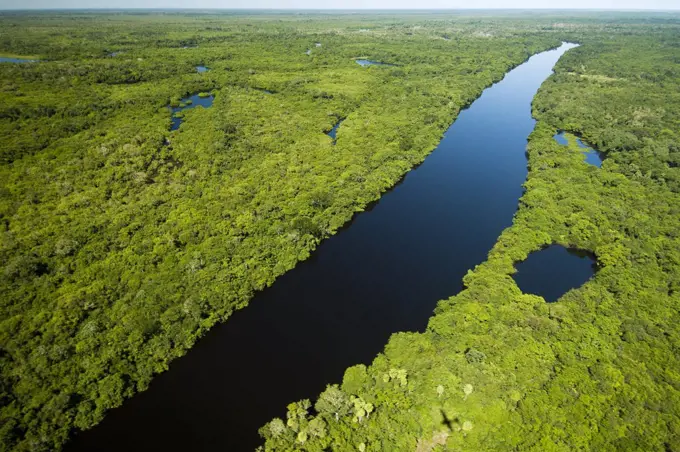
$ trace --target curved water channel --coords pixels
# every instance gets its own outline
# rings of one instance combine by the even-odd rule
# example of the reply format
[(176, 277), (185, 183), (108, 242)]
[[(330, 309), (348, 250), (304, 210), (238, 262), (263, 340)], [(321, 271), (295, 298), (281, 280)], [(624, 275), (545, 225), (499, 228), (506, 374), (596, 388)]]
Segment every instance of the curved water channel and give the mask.
[(24, 58), (4, 57), (0, 57), (0, 63), (34, 63), (39, 61), (37, 60)]
[(354, 61), (363, 67), (376, 65), (377, 66), (395, 66), (392, 64), (364, 59), (358, 59)]
[(75, 437), (67, 451), (139, 451), (143, 450), (202, 451), (249, 451), (261, 443), (256, 429), (276, 416), (285, 418), (286, 404), (304, 398), (315, 398), (330, 382), (340, 382), (346, 367), (359, 363), (370, 363), (394, 332), (423, 330), (437, 302), (458, 292), (465, 272), (484, 260), (501, 231), (510, 225), (527, 175), (525, 152), (528, 136), (536, 123), (531, 116), (531, 99), (561, 55), (575, 45), (565, 44), (558, 49), (538, 54), (507, 74), (503, 81), (486, 90), (470, 108), (461, 112), (434, 152), (369, 210), (358, 215), (347, 228), (322, 243), (310, 258), (279, 278), (273, 286), (258, 294), (246, 308), (234, 313), (226, 323), (210, 330), (187, 355), (174, 361), (168, 371), (155, 377), (149, 389), (110, 411), (100, 425)]
[[(585, 162), (590, 165), (598, 167), (601, 167), (604, 156), (602, 153), (591, 147), (587, 145), (578, 137), (574, 137), (577, 144), (585, 158)], [(554, 135), (554, 139), (561, 145), (568, 146), (569, 142), (566, 132), (562, 131)]]
[(211, 107), (214, 100), (214, 95), (207, 93), (199, 93), (181, 99), (179, 105), (176, 107), (170, 107), (171, 113), (171, 124), (170, 131), (178, 130), (183, 120), (182, 111), (198, 107), (207, 108)]

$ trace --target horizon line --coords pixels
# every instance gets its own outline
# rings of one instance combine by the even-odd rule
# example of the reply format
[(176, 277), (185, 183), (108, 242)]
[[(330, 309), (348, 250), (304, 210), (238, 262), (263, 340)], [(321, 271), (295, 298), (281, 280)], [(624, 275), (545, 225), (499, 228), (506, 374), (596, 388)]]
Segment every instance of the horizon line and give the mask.
[(228, 8), (212, 7), (138, 7), (134, 6), (124, 7), (103, 7), (92, 6), (88, 7), (24, 8), (0, 8), (0, 12), (7, 11), (17, 12), (22, 11), (124, 11), (133, 10), (138, 11), (142, 10), (151, 11), (235, 11), (305, 11), (309, 12), (322, 11), (344, 11), (348, 12), (355, 11), (421, 11), (425, 12), (432, 11), (579, 11), (590, 12), (597, 11), (620, 12), (680, 12), (680, 6), (676, 9), (629, 8), (574, 8), (564, 7), (560, 8), (544, 7), (505, 7), (499, 8), (495, 7), (481, 8), (361, 8), (306, 8), (286, 7), (280, 8), (258, 7), (232, 7)]

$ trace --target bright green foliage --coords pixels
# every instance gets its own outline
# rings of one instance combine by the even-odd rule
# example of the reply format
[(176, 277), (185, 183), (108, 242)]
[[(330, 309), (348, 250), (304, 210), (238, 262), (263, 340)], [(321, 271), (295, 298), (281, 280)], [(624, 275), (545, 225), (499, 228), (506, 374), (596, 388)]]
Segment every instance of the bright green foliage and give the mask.
[[(680, 136), (680, 27), (676, 15), (651, 23), (636, 20), (586, 25), (576, 19), (560, 18), (565, 40), (579, 41), (582, 46), (565, 54), (534, 100), (534, 113), (538, 122), (528, 145), (529, 173), (525, 192), (512, 226), (502, 233), (487, 260), (466, 275), (464, 292), (440, 302), (424, 333), (396, 333), (370, 367), (356, 366), (346, 371), (342, 390), (375, 406), (372, 416), (357, 424), (349, 415), (327, 425), (330, 450), (353, 450), (361, 443), (366, 451), (428, 450), (635, 451), (680, 450), (680, 214), (680, 168), (678, 164)], [(592, 251), (601, 267), (591, 280), (550, 305), (538, 296), (521, 293), (512, 278), (515, 263), (551, 243)], [(561, 146), (552, 137), (560, 129), (581, 136), (607, 154), (601, 169), (587, 165), (577, 145)], [(407, 386), (394, 385), (389, 372), (403, 368), (409, 377)], [(283, 450), (267, 439), (265, 450)]]
[(353, 421), (356, 422), (363, 422), (364, 418), (368, 418), (374, 407), (371, 403), (364, 401), (361, 397), (357, 397), (351, 396), (350, 399), (353, 405), (352, 413), (354, 414)]
[[(186, 352), (207, 329), (226, 318), (295, 264), (426, 157), (458, 113), (490, 84), (534, 53), (559, 45), (556, 33), (541, 33), (534, 20), (445, 16), (365, 16), (317, 17), (214, 14), (39, 13), (0, 15), (0, 53), (39, 56), (41, 63), (0, 65), (0, 313), (0, 442), (6, 450), (57, 450), (73, 429), (87, 429), (101, 420), (107, 410), (148, 386), (154, 374), (167, 370), (168, 362)], [(170, 132), (171, 116), (168, 106), (179, 106), (180, 99), (196, 93), (215, 95), (212, 107), (183, 110), (180, 129)], [(281, 432), (278, 424), (269, 429), (274, 438), (308, 444), (322, 439), (320, 422), (309, 431), (299, 416), (295, 435)], [(353, 61), (360, 56), (397, 65), (362, 68)], [(339, 118), (345, 118), (335, 142), (325, 134)], [(391, 383), (392, 391), (405, 391), (408, 386)], [(315, 41), (323, 45), (305, 54)], [(211, 68), (197, 74), (198, 64)]]
[[(311, 406), (309, 400), (304, 400), (288, 405), (287, 421), (286, 425), (281, 419), (276, 418), (259, 430), (260, 434), (267, 439), (270, 445), (275, 445), (286, 450), (293, 450), (299, 448), (304, 447), (308, 450), (317, 451), (322, 451), (329, 444), (326, 440), (327, 433), (326, 422), (322, 416), (312, 417), (308, 412)], [(336, 398), (335, 394), (332, 396), (323, 396), (319, 399), (331, 397)], [(329, 393), (330, 387), (324, 394)], [(343, 394), (343, 397), (347, 400), (347, 396)], [(313, 444), (307, 444), (309, 440)], [(333, 389), (337, 391), (337, 387)]]
[[(530, 144), (530, 175), (520, 211), (485, 262), (465, 277), (466, 291), (441, 303), (425, 334), (397, 333), (371, 367), (351, 367), (331, 403), (292, 403), (286, 421), (275, 419), (261, 430), (269, 450), (405, 450), (445, 444), (449, 449), (652, 450), (679, 448), (677, 335), (680, 262), (678, 235), (678, 29), (676, 16), (660, 14), (645, 22), (635, 15), (588, 17), (359, 16), (323, 17), (118, 14), (8, 15), (0, 17), (0, 53), (39, 57), (42, 63), (0, 65), (0, 304), (0, 443), (5, 450), (58, 450), (73, 429), (90, 428), (110, 409), (149, 384), (152, 376), (188, 350), (207, 329), (247, 304), (254, 292), (269, 285), (424, 158), (462, 108), (529, 55), (572, 39), (584, 45), (566, 55), (535, 101), (535, 114), (540, 120)], [(603, 267), (594, 279), (549, 307), (538, 297), (521, 294), (512, 280), (513, 264), (543, 245), (554, 242), (594, 251)], [(556, 145), (551, 136), (559, 128), (578, 134), (608, 154), (602, 170), (586, 166), (577, 150)], [(214, 106), (183, 111), (181, 129), (171, 132), (169, 106), (192, 94), (215, 95)], [(397, 65), (361, 68), (352, 59), (360, 56)], [(336, 144), (324, 134), (341, 117)], [(210, 72), (196, 73), (197, 64), (208, 65)], [(304, 53), (316, 41), (324, 45)]]
[(319, 397), (315, 405), (315, 410), (319, 413), (334, 416), (337, 422), (341, 416), (345, 416), (350, 413), (352, 404), (348, 396), (335, 385), (329, 385), (326, 390)]
[(393, 381), (397, 383), (401, 386), (407, 386), (407, 371), (404, 369), (390, 369), (389, 372), (383, 375), (383, 381), (386, 382)]

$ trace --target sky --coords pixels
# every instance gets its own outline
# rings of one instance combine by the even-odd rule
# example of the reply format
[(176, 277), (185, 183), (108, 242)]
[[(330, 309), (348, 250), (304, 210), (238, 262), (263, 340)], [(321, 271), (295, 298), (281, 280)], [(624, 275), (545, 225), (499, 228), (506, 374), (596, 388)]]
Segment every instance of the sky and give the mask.
[(44, 9), (67, 8), (243, 8), (252, 9), (256, 8), (275, 9), (425, 9), (442, 8), (447, 9), (476, 8), (507, 8), (540, 9), (546, 8), (559, 9), (635, 9), (658, 10), (680, 10), (680, 0), (514, 0), (347, 0), (324, 1), (314, 0), (114, 0), (0, 0), (0, 9)]

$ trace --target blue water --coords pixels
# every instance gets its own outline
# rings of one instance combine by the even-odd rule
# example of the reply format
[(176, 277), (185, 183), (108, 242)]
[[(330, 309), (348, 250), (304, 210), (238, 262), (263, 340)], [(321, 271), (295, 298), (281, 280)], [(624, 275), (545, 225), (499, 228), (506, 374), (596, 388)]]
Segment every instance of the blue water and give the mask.
[(340, 382), (346, 368), (357, 363), (370, 363), (383, 348), (391, 334), (400, 331), (423, 331), (438, 301), (458, 293), (465, 272), (483, 261), (503, 229), (511, 225), (527, 172), (525, 152), (528, 136), (536, 125), (530, 114), (532, 98), (561, 55), (575, 45), (564, 45), (559, 49), (542, 53), (507, 74), (503, 81), (487, 89), (470, 108), (461, 112), (436, 149), (398, 185), (367, 210), (356, 216), (350, 225), (322, 243), (307, 261), (301, 262), (224, 323), (211, 329), (186, 356), (173, 361), (170, 370), (155, 377), (149, 389), (125, 402), (122, 407), (111, 411), (99, 426), (76, 437), (69, 447), (71, 451), (134, 451), (149, 450), (178, 451), (249, 451), (261, 442), (256, 430), (274, 417), (285, 417), (287, 403), (305, 398), (315, 398), (330, 382)]
[(209, 69), (209, 68), (205, 66), (200, 65), (195, 67), (198, 73), (203, 73), (208, 71)]
[(343, 119), (340, 119), (332, 128), (328, 133), (327, 131), (327, 135), (332, 138), (334, 143), (335, 143), (337, 132), (337, 131), (339, 127), (343, 121)]
[(539, 295), (549, 302), (556, 301), (569, 290), (580, 286), (589, 280), (593, 275), (596, 269), (596, 264), (594, 258), (591, 254), (576, 250), (572, 250), (555, 245), (530, 254), (526, 260), (516, 265), (517, 272), (513, 276), (518, 286), (523, 292)]
[(176, 107), (171, 107), (171, 111), (172, 115), (171, 120), (172, 121), (170, 130), (173, 131), (178, 129), (183, 121), (183, 118), (174, 116), (175, 113), (186, 110), (194, 108), (198, 106), (205, 108), (211, 107), (214, 100), (214, 96), (210, 95), (209, 97), (201, 97), (197, 94), (181, 99), (181, 103), (185, 103), (190, 100), (190, 103), (184, 106)]
[[(576, 141), (579, 147), (583, 149), (582, 153), (585, 157), (585, 162), (589, 164), (597, 167), (601, 167), (603, 159), (603, 157), (601, 153), (589, 146), (584, 143), (581, 139), (577, 137)], [(561, 145), (568, 145), (568, 141), (565, 135), (565, 132), (560, 132), (554, 135), (554, 139)]]
[(363, 67), (374, 65), (383, 66), (395, 66), (392, 64), (363, 59), (358, 59), (354, 61)]
[(0, 57), (0, 63), (33, 63), (39, 61), (37, 60), (21, 58)]
[(561, 145), (567, 146), (568, 145), (568, 141), (566, 137), (565, 132), (560, 132), (556, 134), (553, 137), (556, 141), (557, 142)]

